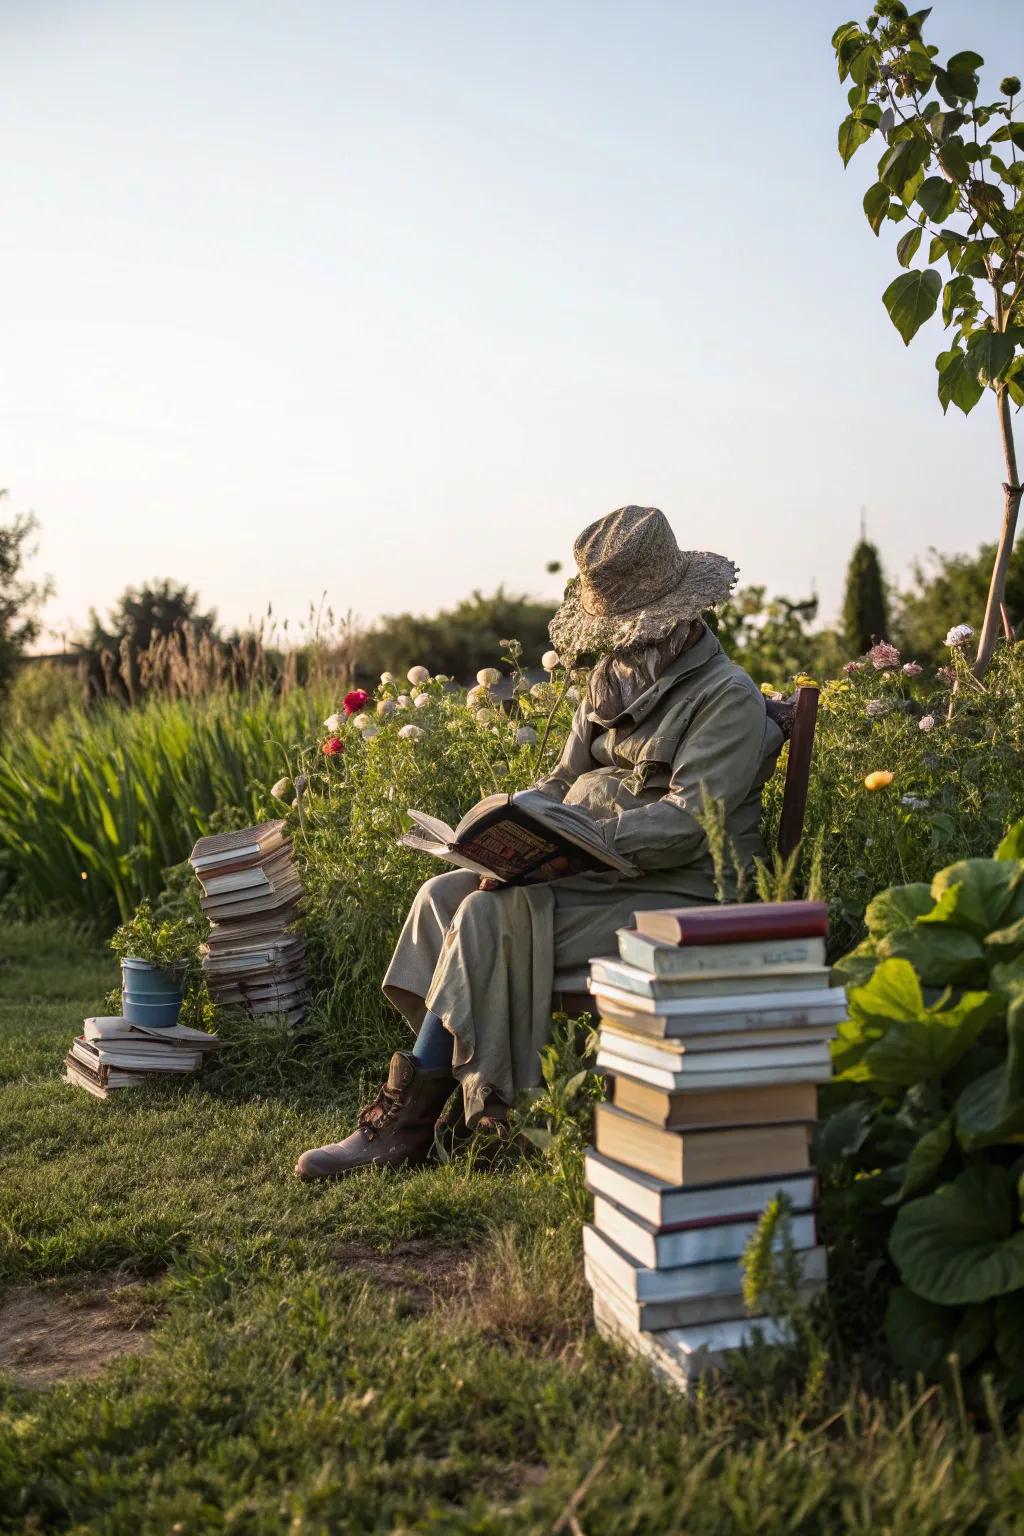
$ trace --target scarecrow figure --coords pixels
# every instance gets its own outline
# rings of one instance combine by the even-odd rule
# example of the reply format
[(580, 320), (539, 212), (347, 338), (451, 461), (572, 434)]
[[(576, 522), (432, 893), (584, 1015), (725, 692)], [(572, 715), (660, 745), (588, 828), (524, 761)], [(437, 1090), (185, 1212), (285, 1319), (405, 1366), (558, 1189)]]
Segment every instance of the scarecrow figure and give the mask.
[(519, 1093), (539, 1081), (539, 1049), (549, 1041), (553, 977), (616, 950), (616, 932), (638, 911), (715, 901), (714, 867), (701, 821), (702, 787), (725, 806), (727, 833), (744, 865), (761, 855), (761, 795), (784, 739), (756, 685), (726, 654), (700, 615), (727, 598), (737, 575), (732, 561), (714, 553), (680, 551), (666, 517), (658, 509), (626, 506), (585, 528), (573, 548), (579, 571), (550, 625), (550, 637), (563, 662), (600, 652), (559, 762), (538, 790), (592, 814), (609, 846), (637, 867), (637, 877), (580, 871), (568, 860), (554, 860), (532, 882), (497, 888), (461, 869), (427, 879), (414, 899), (382, 986), (386, 995), (418, 1034), (412, 1050), (394, 1052), (387, 1081), (346, 1140), (303, 1153), (295, 1170), (304, 1180), (335, 1178), (363, 1166), (423, 1162), (432, 1148), (436, 1123), (457, 1086), (467, 1127), (500, 1126)]

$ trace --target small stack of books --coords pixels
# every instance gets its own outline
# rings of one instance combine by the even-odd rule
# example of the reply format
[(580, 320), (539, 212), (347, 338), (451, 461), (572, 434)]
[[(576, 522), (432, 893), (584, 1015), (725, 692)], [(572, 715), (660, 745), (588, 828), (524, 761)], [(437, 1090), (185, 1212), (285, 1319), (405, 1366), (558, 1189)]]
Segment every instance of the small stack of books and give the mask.
[(596, 1147), (586, 1154), (587, 1183), (595, 1199), (594, 1220), (584, 1231), (585, 1267), (599, 1329), (620, 1338), (683, 1388), (759, 1332), (769, 1342), (778, 1342), (786, 1331), (780, 1319), (747, 1316), (742, 1294), (742, 1255), (766, 1207), (781, 1192), (793, 1211), (790, 1228), (799, 1266), (798, 1298), (807, 1301), (825, 1286), (825, 1255), (815, 1232), (816, 1184), (810, 1158), (810, 1137), (817, 1114), (817, 1085), (830, 1076), (829, 1039), (846, 1014), (844, 990), (830, 987), (825, 957), (828, 916), (823, 902), (787, 902), (635, 913), (635, 928), (619, 932), (620, 958), (592, 961), (589, 985), (600, 1016), (598, 1067), (611, 1076), (610, 1100), (596, 1106)]
[(158, 1028), (134, 1024), (119, 1016), (97, 1016), (84, 1020), (83, 1033), (74, 1040), (64, 1062), (64, 1080), (105, 1101), (113, 1091), (139, 1085), (156, 1074), (191, 1074), (201, 1070), (207, 1055), (221, 1044), (216, 1036), (182, 1025)]
[(211, 999), (217, 1004), (241, 1006), (253, 1014), (283, 1014), (291, 1024), (305, 1019), (309, 1003), (304, 940), (295, 929), (303, 893), (283, 821), (277, 820), (232, 832), (198, 839), (189, 860), (202, 888), (201, 907), (211, 923), (211, 933), (202, 951), (202, 965)]

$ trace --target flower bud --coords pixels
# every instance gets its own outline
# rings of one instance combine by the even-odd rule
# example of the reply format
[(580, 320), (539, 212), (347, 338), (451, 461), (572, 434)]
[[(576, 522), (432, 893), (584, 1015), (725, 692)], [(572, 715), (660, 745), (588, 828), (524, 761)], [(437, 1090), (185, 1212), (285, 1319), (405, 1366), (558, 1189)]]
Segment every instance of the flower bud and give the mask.
[(415, 683), (422, 684), (430, 681), (430, 674), (427, 668), (418, 665), (410, 668), (407, 674), (407, 678), (410, 683)]
[(488, 688), (497, 685), (501, 680), (501, 673), (493, 667), (481, 669), (476, 675), (478, 684), (483, 687)]

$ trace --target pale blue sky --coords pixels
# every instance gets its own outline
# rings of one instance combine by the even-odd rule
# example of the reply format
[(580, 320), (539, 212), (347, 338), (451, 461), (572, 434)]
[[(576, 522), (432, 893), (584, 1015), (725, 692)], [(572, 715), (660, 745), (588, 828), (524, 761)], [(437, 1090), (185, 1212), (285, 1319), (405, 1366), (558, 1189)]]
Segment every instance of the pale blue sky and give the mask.
[[(1001, 470), (992, 410), (943, 418), (933, 395), (938, 320), (905, 350), (879, 300), (897, 268), (892, 233), (873, 238), (859, 205), (873, 162), (867, 149), (844, 175), (834, 141), (844, 102), (828, 43), (833, 28), (860, 9), (840, 1), (507, 0), (0, 0), (0, 292), (0, 483), (43, 523), (39, 566), (58, 582), (47, 616), (59, 632), (145, 577), (168, 575), (190, 583), (233, 624), (267, 607), (298, 618), (320, 593), (366, 617), (409, 607), (428, 611), (481, 585), (557, 593), (544, 568), (588, 521), (627, 501), (661, 505), (685, 545), (718, 548), (739, 562), (743, 578), (798, 597), (817, 586), (826, 616), (835, 609), (860, 506), (894, 576), (927, 545), (969, 549), (998, 529)], [(970, 46), (986, 56), (988, 80), (1024, 70), (1024, 12), (1018, 0), (936, 0), (931, 31), (944, 53)]]

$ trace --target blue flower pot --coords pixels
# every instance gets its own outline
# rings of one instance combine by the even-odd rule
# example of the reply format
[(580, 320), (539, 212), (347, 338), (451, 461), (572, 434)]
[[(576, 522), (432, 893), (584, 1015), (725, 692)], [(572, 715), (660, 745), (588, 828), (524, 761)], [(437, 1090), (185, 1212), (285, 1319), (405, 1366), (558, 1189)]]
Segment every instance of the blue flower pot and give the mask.
[(185, 978), (183, 970), (159, 968), (146, 961), (129, 957), (122, 960), (122, 1015), (128, 1022), (156, 1028), (170, 1028), (178, 1023), (183, 998)]

